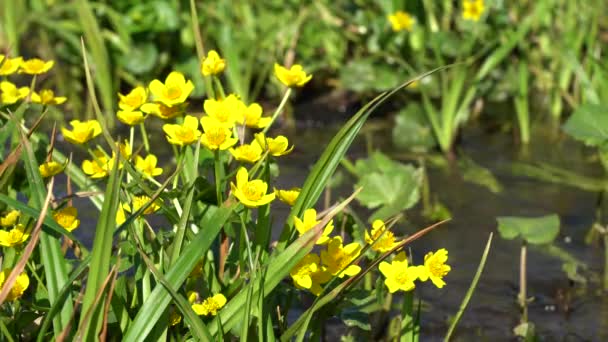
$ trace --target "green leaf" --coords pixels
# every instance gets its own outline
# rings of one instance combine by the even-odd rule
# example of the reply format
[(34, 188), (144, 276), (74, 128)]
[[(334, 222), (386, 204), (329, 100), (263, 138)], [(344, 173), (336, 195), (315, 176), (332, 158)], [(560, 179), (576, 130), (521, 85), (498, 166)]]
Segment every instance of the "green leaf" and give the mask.
[(519, 217), (498, 217), (498, 230), (502, 238), (510, 240), (519, 236), (524, 240), (531, 244), (547, 244), (553, 241), (558, 235), (560, 227), (560, 221), (558, 215), (554, 214), (551, 215), (533, 218)]
[(503, 188), (499, 182), (494, 176), (490, 170), (478, 164), (473, 160), (465, 155), (462, 155), (458, 161), (458, 165), (461, 171), (464, 180), (484, 187), (493, 193), (498, 193), (502, 192)]
[(371, 331), (371, 327), (369, 314), (356, 310), (344, 310), (340, 313), (340, 317), (347, 327), (356, 327), (362, 330), (367, 331)]
[(149, 42), (132, 45), (128, 54), (122, 56), (120, 60), (121, 63), (127, 71), (137, 75), (141, 75), (153, 70), (157, 63), (159, 55), (158, 51), (155, 45)]
[(383, 91), (392, 89), (399, 85), (400, 79), (400, 75), (395, 72), (395, 68), (385, 64), (378, 64), (378, 61), (371, 58), (365, 58), (351, 61), (340, 70), (340, 77), (341, 85), (347, 89), (357, 92), (374, 91)]
[(569, 135), (578, 140), (583, 142), (588, 145), (593, 146), (602, 146), (608, 144), (608, 107), (604, 105), (590, 104), (585, 104), (576, 109), (563, 126), (563, 130)]
[(424, 111), (417, 102), (406, 107), (398, 113), (395, 118), (395, 125), (392, 131), (393, 142), (395, 146), (401, 149), (408, 149), (416, 151), (426, 151), (437, 145), (432, 130), (429, 126)]

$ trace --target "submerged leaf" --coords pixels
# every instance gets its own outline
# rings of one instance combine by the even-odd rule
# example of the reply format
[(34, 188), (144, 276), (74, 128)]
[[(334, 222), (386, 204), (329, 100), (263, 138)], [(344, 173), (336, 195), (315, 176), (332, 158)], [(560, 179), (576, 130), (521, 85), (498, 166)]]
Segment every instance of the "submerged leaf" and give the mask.
[(563, 130), (569, 135), (578, 140), (582, 141), (586, 144), (592, 146), (601, 146), (608, 143), (608, 107), (602, 105), (590, 104), (586, 104), (579, 107), (570, 117), (563, 126)]
[(498, 217), (498, 230), (502, 238), (510, 240), (520, 236), (524, 240), (531, 244), (547, 244), (553, 241), (558, 235), (560, 227), (560, 221), (558, 215), (554, 214), (551, 215), (533, 218), (519, 217)]

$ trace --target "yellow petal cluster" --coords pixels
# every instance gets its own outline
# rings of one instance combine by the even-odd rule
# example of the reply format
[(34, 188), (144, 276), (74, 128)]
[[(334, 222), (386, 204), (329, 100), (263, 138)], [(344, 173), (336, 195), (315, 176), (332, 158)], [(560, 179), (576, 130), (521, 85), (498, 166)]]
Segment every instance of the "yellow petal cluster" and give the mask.
[(300, 289), (306, 289), (308, 290), (317, 296), (321, 293), (322, 289), (321, 285), (327, 282), (331, 279), (331, 275), (327, 270), (327, 268), (321, 265), (320, 259), (317, 254), (311, 253), (303, 257), (290, 272), (290, 276), (291, 276), (295, 286)]
[[(317, 214), (315, 209), (306, 209), (303, 218), (294, 217), (294, 225), (300, 236), (307, 232), (321, 222), (320, 220), (317, 220)], [(334, 230), (333, 220), (330, 220), (324, 228), (322, 234), (316, 242), (316, 244), (322, 245), (330, 242), (329, 234)]]
[(409, 291), (415, 288), (415, 284), (414, 281), (419, 277), (419, 268), (416, 266), (408, 266), (408, 261), (404, 251), (395, 256), (395, 257), (391, 263), (384, 261), (380, 263), (379, 268), (380, 272), (385, 276), (385, 284), (388, 288), (389, 292), (393, 293), (399, 290), (404, 291)]
[(159, 80), (153, 80), (149, 85), (150, 92), (155, 96), (155, 100), (167, 106), (172, 106), (184, 103), (193, 90), (194, 88), (192, 81), (186, 80), (183, 74), (174, 70), (167, 77), (164, 83)]
[(408, 13), (404, 11), (398, 11), (388, 16), (388, 20), (390, 21), (392, 29), (395, 32), (406, 30), (411, 32), (414, 24), (415, 24), (415, 19)]
[(27, 97), (30, 91), (28, 87), (18, 87), (14, 84), (8, 81), (0, 81), (1, 100), (3, 104), (8, 105), (13, 104)]
[(289, 147), (288, 139), (284, 136), (280, 135), (275, 138), (266, 137), (264, 133), (255, 133), (255, 138), (264, 151), (268, 151), (270, 155), (277, 157), (282, 156), (288, 154), (293, 150), (294, 146)]
[(485, 9), (484, 0), (464, 0), (462, 4), (463, 9), (462, 16), (464, 20), (478, 21), (481, 17)]
[(21, 212), (17, 210), (13, 209), (4, 215), (4, 216), (0, 217), (0, 226), (1, 226), (6, 228), (14, 226), (17, 222), (21, 214)]
[(20, 245), (24, 242), (29, 238), (30, 234), (25, 231), (26, 229), (22, 224), (18, 224), (8, 231), (4, 230), (0, 230), (0, 245), (6, 247), (11, 247)]
[(100, 134), (101, 134), (102, 130), (100, 123), (96, 120), (91, 120), (82, 122), (78, 120), (73, 120), (69, 122), (72, 127), (72, 130), (69, 130), (63, 126), (61, 130), (63, 135), (66, 140), (74, 144), (84, 144)]
[(56, 175), (60, 173), (64, 170), (65, 167), (66, 166), (55, 161), (49, 161), (44, 163), (39, 166), (39, 171), (42, 177), (45, 178), (51, 177)]
[(274, 65), (274, 71), (275, 75), (279, 81), (283, 84), (288, 87), (301, 87), (311, 80), (312, 75), (307, 75), (302, 66), (298, 64), (295, 64), (289, 69), (276, 63)]
[(210, 50), (206, 57), (203, 60), (201, 64), (201, 72), (203, 76), (217, 75), (223, 72), (226, 66), (226, 61), (220, 57), (218, 53), (214, 50)]
[(166, 134), (168, 140), (170, 144), (176, 145), (183, 146), (191, 144), (195, 142), (200, 138), (202, 133), (198, 128), (198, 121), (195, 116), (187, 115), (184, 119), (183, 124), (167, 124), (163, 125), (163, 130)]
[(42, 60), (38, 58), (33, 58), (28, 60), (22, 61), (20, 68), (20, 73), (25, 73), (31, 75), (36, 75), (43, 74), (47, 72), (52, 68), (54, 64), (54, 60), (46, 61)]
[(207, 116), (200, 119), (204, 133), (201, 137), (201, 144), (211, 151), (220, 150), (226, 150), (232, 147), (238, 142), (237, 138), (232, 137), (233, 131), (224, 124), (213, 117)]
[(244, 114), (244, 122), (246, 126), (252, 128), (257, 129), (261, 129), (267, 127), (270, 123), (272, 121), (270, 117), (262, 117), (263, 111), (262, 107), (257, 103), (253, 103), (246, 107)]
[(236, 160), (248, 163), (254, 163), (261, 159), (262, 155), (262, 149), (259, 145), (255, 139), (249, 144), (244, 144), (239, 146), (235, 148), (230, 148), (230, 152)]
[(276, 189), (275, 187), (275, 193), (280, 201), (292, 206), (294, 205), (302, 189), (298, 188), (293, 188), (288, 190), (284, 190)]
[(385, 223), (381, 220), (375, 220), (372, 224), (371, 234), (366, 231), (365, 234), (365, 240), (367, 244), (372, 244), (371, 249), (383, 253), (388, 252), (397, 246), (394, 234), (386, 228)]
[(115, 161), (114, 158), (109, 158), (103, 150), (99, 149), (93, 152), (94, 158), (91, 160), (84, 160), (82, 164), (82, 168), (84, 173), (95, 179), (102, 178), (106, 177), (112, 169)]
[(137, 111), (118, 111), (117, 113), (117, 117), (119, 121), (125, 124), (130, 126), (134, 126), (144, 122), (145, 118), (144, 114), (140, 111), (136, 110)]
[(78, 213), (76, 208), (71, 206), (67, 206), (53, 214), (53, 219), (61, 226), (65, 229), (70, 232), (79, 227), (80, 221), (77, 217)]
[(351, 243), (345, 246), (343, 244), (341, 236), (335, 236), (328, 242), (326, 250), (321, 251), (321, 259), (323, 263), (327, 268), (328, 272), (332, 275), (341, 278), (345, 276), (353, 276), (357, 274), (361, 271), (361, 267), (355, 264), (351, 264), (360, 254), (362, 248), (360, 244), (356, 242)]
[(0, 76), (5, 76), (10, 75), (18, 71), (19, 68), (23, 60), (22, 57), (10, 58), (2, 54), (0, 54)]
[(55, 96), (54, 91), (49, 89), (44, 89), (39, 92), (32, 92), (31, 97), (32, 102), (41, 104), (46, 105), (59, 105), (64, 103), (68, 99), (65, 97)]
[(418, 266), (419, 277), (421, 281), (431, 280), (433, 284), (439, 288), (441, 288), (446, 285), (446, 284), (443, 278), (451, 270), (450, 266), (446, 264), (448, 257), (448, 251), (443, 248), (434, 253), (430, 252), (425, 255), (424, 265)]
[[(18, 275), (9, 293), (6, 298), (7, 301), (13, 301), (20, 298), (29, 286), (29, 278), (25, 272), (23, 272), (19, 275)], [(12, 270), (8, 269), (4, 269), (0, 274), (0, 288), (2, 288), (6, 280), (9, 276)]]
[(139, 109), (143, 105), (147, 102), (148, 96), (147, 90), (142, 86), (137, 86), (128, 93), (124, 95), (119, 93), (119, 108), (123, 111), (135, 111)]
[(180, 115), (184, 113), (185, 111), (186, 104), (182, 104), (171, 106), (167, 106), (162, 103), (158, 102), (152, 103), (147, 103), (141, 106), (141, 111), (147, 114), (153, 115), (165, 120), (171, 119)]
[(266, 194), (268, 186), (267, 183), (261, 180), (249, 180), (249, 175), (247, 169), (242, 167), (237, 171), (236, 180), (236, 184), (231, 182), (231, 190), (234, 195), (241, 203), (247, 207), (252, 208), (258, 207), (269, 203), (275, 199), (275, 193)]
[(219, 293), (211, 297), (209, 297), (199, 304), (192, 304), (192, 308), (194, 312), (198, 315), (213, 316), (217, 315), (217, 312), (226, 304), (227, 300), (223, 294)]
[[(131, 199), (131, 206), (127, 203), (123, 203), (118, 209), (116, 217), (116, 222), (119, 226), (126, 221), (126, 217), (125, 212), (134, 213), (136, 212), (151, 200), (150, 196), (142, 195), (140, 196), (133, 196)], [(142, 215), (148, 215), (154, 213), (160, 209), (160, 204), (157, 199), (149, 205), (143, 212)]]
[(243, 102), (234, 94), (231, 94), (222, 99), (206, 99), (203, 105), (205, 113), (210, 117), (214, 118), (219, 122), (223, 124), (228, 128), (232, 128), (237, 122), (242, 123), (244, 119), (244, 113), (246, 112), (247, 108)]
[(150, 177), (154, 177), (162, 174), (163, 170), (162, 168), (157, 167), (157, 158), (154, 154), (150, 154), (143, 158), (139, 156), (136, 156), (135, 161), (135, 165), (136, 169), (146, 176)]

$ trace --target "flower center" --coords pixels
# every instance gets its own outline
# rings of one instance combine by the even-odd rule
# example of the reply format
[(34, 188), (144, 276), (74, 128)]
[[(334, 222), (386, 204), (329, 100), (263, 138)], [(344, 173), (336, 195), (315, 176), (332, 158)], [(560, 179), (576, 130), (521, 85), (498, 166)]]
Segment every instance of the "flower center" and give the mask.
[(219, 146), (220, 145), (225, 142), (226, 138), (226, 134), (225, 130), (220, 127), (214, 127), (208, 131), (206, 134), (208, 141), (213, 145)]
[(253, 182), (249, 182), (244, 186), (243, 191), (244, 195), (250, 200), (254, 201), (259, 200), (262, 196), (263, 195), (261, 187), (257, 184)]
[(396, 273), (395, 278), (399, 284), (404, 284), (411, 281), (406, 267), (403, 267)]
[(442, 263), (434, 261), (430, 263), (429, 267), (428, 267), (431, 274), (437, 277), (441, 277), (445, 276), (448, 272)]
[(164, 96), (168, 99), (174, 100), (180, 97), (182, 92), (180, 87), (176, 86), (166, 86), (164, 90)]
[(195, 139), (195, 135), (193, 130), (187, 127), (180, 126), (179, 128), (175, 130), (175, 135), (177, 139), (183, 142), (187, 142), (194, 141)]

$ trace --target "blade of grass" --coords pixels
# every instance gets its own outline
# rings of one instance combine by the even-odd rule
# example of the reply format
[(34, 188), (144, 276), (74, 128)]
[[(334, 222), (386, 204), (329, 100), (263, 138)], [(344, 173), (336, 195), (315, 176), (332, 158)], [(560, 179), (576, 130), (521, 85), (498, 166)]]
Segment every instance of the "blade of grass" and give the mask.
[(493, 233), (490, 233), (488, 240), (481, 259), (475, 275), (467, 292), (464, 298), (456, 315), (452, 321), (444, 339), (444, 342), (448, 342), (464, 312), (476, 288), (478, 282), (483, 271), (490, 249), (493, 236)]

